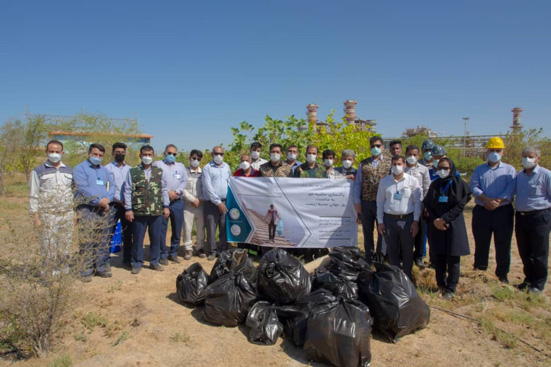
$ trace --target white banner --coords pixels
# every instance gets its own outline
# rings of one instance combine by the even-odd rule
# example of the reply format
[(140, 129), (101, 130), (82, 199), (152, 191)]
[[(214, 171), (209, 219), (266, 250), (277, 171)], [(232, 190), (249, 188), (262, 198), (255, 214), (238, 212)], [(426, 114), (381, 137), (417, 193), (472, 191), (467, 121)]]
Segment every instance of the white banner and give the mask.
[(247, 243), (262, 246), (308, 248), (319, 248), (341, 246), (356, 246), (358, 229), (356, 221), (357, 214), (354, 207), (352, 198), (353, 182), (347, 179), (273, 178), (264, 177), (260, 178), (230, 177), (226, 204), (229, 211), (226, 219), (227, 241)]

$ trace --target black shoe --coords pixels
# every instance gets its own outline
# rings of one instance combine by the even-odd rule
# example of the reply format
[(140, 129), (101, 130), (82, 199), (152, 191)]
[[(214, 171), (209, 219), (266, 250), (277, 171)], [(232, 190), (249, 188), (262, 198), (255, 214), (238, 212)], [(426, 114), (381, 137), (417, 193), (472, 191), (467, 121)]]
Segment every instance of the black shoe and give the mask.
[(123, 261), (122, 263), (122, 267), (126, 269), (130, 269), (132, 268), (131, 261)]
[(95, 275), (104, 278), (108, 278), (112, 277), (112, 273), (108, 271), (96, 271)]
[(529, 284), (525, 282), (518, 284), (514, 286), (514, 287), (520, 291), (523, 291), (527, 289), (528, 287), (529, 289)]
[(421, 258), (416, 258), (415, 260), (415, 264), (421, 269), (425, 269), (426, 267)]
[(435, 269), (435, 264), (431, 262), (432, 263), (429, 263), (428, 267), (431, 269)]
[(167, 258), (171, 261), (176, 263), (180, 263), (180, 261), (177, 256), (178, 255), (171, 255)]
[(162, 265), (168, 265), (169, 263), (167, 258), (163, 258), (159, 260), (159, 263)]
[(132, 267), (131, 274), (137, 274), (141, 272), (142, 268), (143, 267)]
[(156, 265), (150, 265), (150, 268), (153, 270), (160, 271), (164, 271), (164, 269), (162, 265), (158, 264)]
[(498, 277), (499, 282), (501, 282), (503, 284), (509, 284), (509, 281), (507, 277), (506, 276), (504, 277)]
[(202, 258), (206, 258), (207, 256), (203, 250), (199, 250), (197, 253), (197, 257)]

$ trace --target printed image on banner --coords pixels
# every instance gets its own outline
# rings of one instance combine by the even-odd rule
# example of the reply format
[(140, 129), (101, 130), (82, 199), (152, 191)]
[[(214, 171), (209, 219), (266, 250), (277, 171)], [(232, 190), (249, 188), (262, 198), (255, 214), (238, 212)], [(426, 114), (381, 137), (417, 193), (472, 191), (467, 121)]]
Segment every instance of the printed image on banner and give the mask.
[(295, 248), (319, 248), (341, 246), (357, 246), (357, 230), (356, 213), (352, 199), (352, 181), (342, 179), (272, 178), (265, 177), (259, 178), (231, 177), (228, 189), (227, 202), (228, 214), (226, 220), (228, 241), (245, 243), (263, 246)]

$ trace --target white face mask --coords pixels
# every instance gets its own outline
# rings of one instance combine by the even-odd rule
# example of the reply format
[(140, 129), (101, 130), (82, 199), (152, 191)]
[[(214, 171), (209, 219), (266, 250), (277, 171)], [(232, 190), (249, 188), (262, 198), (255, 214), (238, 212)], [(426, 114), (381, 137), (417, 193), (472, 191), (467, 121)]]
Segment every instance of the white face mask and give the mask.
[(326, 167), (330, 167), (333, 166), (333, 162), (335, 162), (331, 159), (326, 159), (324, 160), (324, 164)]
[(247, 171), (250, 167), (250, 163), (248, 161), (244, 161), (240, 163), (239, 168), (240, 168), (244, 171)]
[(275, 162), (273, 163), (279, 162), (281, 158), (281, 154), (276, 153), (272, 153), (271, 152), (270, 157), (271, 162)]
[(295, 161), (297, 157), (297, 155), (292, 153), (287, 153), (287, 159), (290, 161)]
[(48, 156), (48, 160), (52, 163), (57, 163), (61, 161), (62, 155), (57, 153), (50, 153), (46, 156)]
[(197, 168), (200, 164), (200, 161), (195, 159), (191, 159), (190, 164), (193, 168)]
[(316, 162), (317, 155), (313, 154), (307, 154), (307, 158), (306, 156), (307, 162), (312, 163)]
[(251, 151), (250, 154), (251, 158), (254, 160), (258, 159), (260, 156), (260, 152), (256, 151)]
[(143, 156), (141, 159), (141, 160), (144, 165), (148, 165), (152, 164), (153, 160), (153, 157), (147, 156)]
[(402, 174), (403, 170), (403, 166), (392, 166), (391, 170), (394, 175), (398, 175)]
[(219, 165), (222, 164), (224, 159), (223, 156), (219, 155), (214, 155), (213, 160), (215, 163), (215, 164)]
[(523, 156), (522, 161), (523, 167), (526, 169), (530, 169), (534, 167), (536, 164), (535, 162), (536, 158), (524, 157)]
[(450, 170), (448, 169), (440, 169), (442, 170), (438, 170), (437, 173), (440, 178), (443, 179), (449, 176)]
[(352, 161), (350, 160), (344, 160), (342, 161), (342, 165), (345, 169), (349, 169), (352, 165)]
[(416, 157), (412, 155), (413, 156), (409, 156), (406, 158), (406, 162), (409, 164), (413, 165), (417, 163), (417, 159)]

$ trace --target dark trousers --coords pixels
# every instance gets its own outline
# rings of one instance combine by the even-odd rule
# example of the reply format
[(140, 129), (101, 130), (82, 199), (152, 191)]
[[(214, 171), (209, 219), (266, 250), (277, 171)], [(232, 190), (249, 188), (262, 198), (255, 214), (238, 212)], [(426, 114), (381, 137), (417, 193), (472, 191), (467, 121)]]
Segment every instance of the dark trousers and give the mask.
[[(207, 235), (207, 247), (205, 251), (210, 254), (228, 250), (226, 226), (226, 214), (222, 215), (216, 205), (209, 201), (205, 201), (204, 214), (205, 224)], [(216, 229), (219, 228), (219, 245), (216, 244)]]
[(274, 221), (270, 221), (269, 226), (268, 224), (269, 235), (269, 239), (271, 240), (275, 239), (276, 225)]
[[(375, 249), (374, 238), (373, 232), (375, 228), (377, 213), (376, 215), (377, 209), (376, 201), (361, 201), (362, 210), (361, 217), (362, 227), (364, 239), (364, 247), (366, 255), (366, 260), (371, 261), (375, 253)], [(377, 233), (377, 253), (379, 254), (386, 255), (386, 249), (384, 249), (383, 239), (381, 235)]]
[(414, 240), (414, 259), (423, 259), (426, 248), (426, 221), (422, 213), (419, 219), (419, 231)]
[(551, 209), (531, 212), (524, 215), (518, 212), (516, 214), (516, 221), (515, 232), (519, 253), (523, 263), (523, 269), (525, 276), (524, 282), (531, 286), (543, 291), (547, 279), (548, 271), (549, 243), (549, 236), (551, 228)]
[(434, 261), (436, 281), (438, 286), (450, 292), (455, 293), (457, 284), (459, 280), (460, 274), (460, 256), (451, 256), (436, 254), (434, 254)]
[[(161, 237), (160, 244), (161, 258), (166, 258), (169, 256), (177, 256), (180, 244), (184, 220), (184, 204), (182, 199), (171, 202), (169, 206), (170, 214), (169, 218), (164, 218), (163, 216), (162, 222)], [(167, 249), (166, 243), (166, 239), (169, 219), (171, 224), (171, 244), (170, 249)]]
[(109, 248), (111, 235), (112, 219), (114, 212), (113, 206), (106, 213), (102, 208), (86, 205), (82, 205), (77, 208), (79, 228), (79, 252), (83, 261), (81, 272), (81, 276), (91, 276), (95, 270), (99, 272), (106, 272), (106, 265), (109, 264), (110, 256)]
[(144, 256), (143, 245), (146, 232), (148, 230), (150, 242), (149, 260), (151, 265), (158, 265), (160, 258), (160, 246), (163, 215), (157, 216), (135, 216), (133, 223), (133, 241), (131, 255), (132, 253), (131, 261), (132, 267), (142, 267), (144, 262)]
[(472, 230), (475, 243), (474, 268), (481, 270), (487, 270), (488, 266), (490, 246), (493, 234), (495, 246), (497, 267), (495, 273), (499, 278), (506, 278), (510, 270), (511, 254), (511, 242), (513, 233), (514, 215), (514, 210), (512, 205), (501, 206), (492, 212), (477, 204), (473, 210), (472, 226)]
[(111, 232), (111, 241), (115, 232), (117, 223), (120, 219), (121, 223), (123, 245), (123, 263), (130, 264), (131, 260), (132, 240), (132, 223), (127, 221), (125, 217), (125, 210), (124, 206), (117, 204), (113, 207), (114, 213), (114, 217), (113, 224)]
[(402, 261), (403, 265), (402, 268), (405, 274), (412, 280), (413, 255), (414, 239), (411, 233), (411, 226), (413, 222), (413, 214), (410, 214), (402, 218), (402, 219), (385, 214), (384, 219), (385, 232), (384, 237), (387, 249), (387, 252), (389, 259), (391, 265), (400, 266)]

